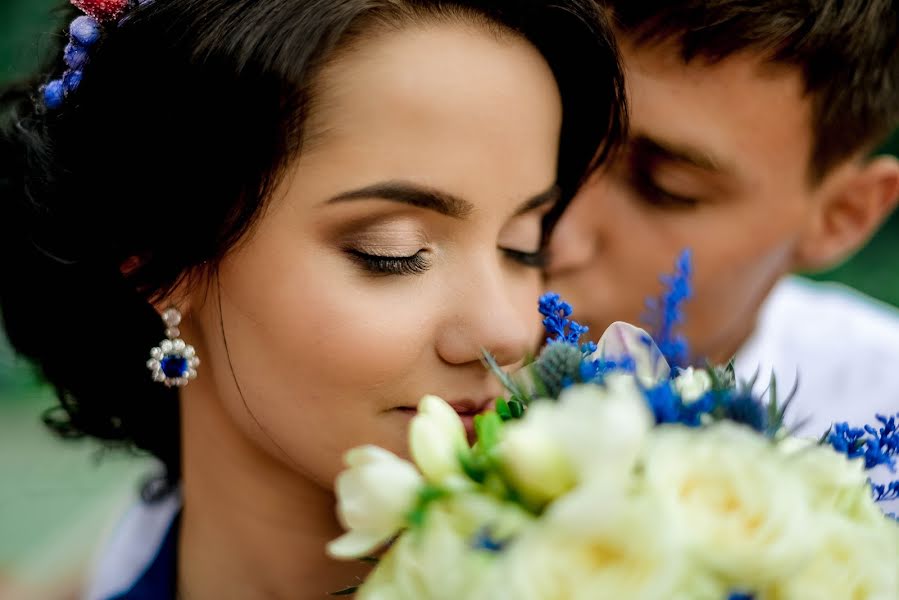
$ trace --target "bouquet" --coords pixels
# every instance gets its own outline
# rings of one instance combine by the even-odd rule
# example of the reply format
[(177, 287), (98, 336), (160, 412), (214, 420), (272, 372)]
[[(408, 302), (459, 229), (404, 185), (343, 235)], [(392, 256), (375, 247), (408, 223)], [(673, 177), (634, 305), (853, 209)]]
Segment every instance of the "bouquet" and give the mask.
[[(736, 383), (733, 366), (671, 367), (687, 355), (684, 341), (671, 333), (680, 320), (679, 306), (689, 295), (689, 255), (683, 256), (676, 273), (664, 279), (668, 290), (656, 305), (658, 343), (640, 328), (617, 322), (595, 343), (580, 344), (586, 329), (570, 319), (573, 310), (556, 295), (544, 295), (539, 304), (550, 339), (536, 361), (512, 376), (503, 373), (486, 357), (509, 392), (492, 410), (475, 418), (476, 441), (470, 445), (458, 414), (437, 396), (423, 397), (409, 430), (411, 463), (375, 446), (356, 447), (345, 456), (348, 469), (337, 478), (338, 514), (347, 532), (328, 546), (332, 557), (375, 560), (378, 564), (356, 593), (362, 600), (548, 600), (552, 599), (741, 600), (896, 600), (899, 596), (899, 520), (881, 510), (878, 503), (899, 498), (899, 481), (878, 485), (868, 478), (872, 468), (894, 469), (899, 449), (899, 415), (878, 416), (878, 425), (855, 428), (838, 423), (817, 441), (795, 438), (783, 423), (789, 400), (780, 403), (773, 379), (764, 399), (753, 392), (755, 382)], [(386, 548), (377, 560), (370, 555)]]

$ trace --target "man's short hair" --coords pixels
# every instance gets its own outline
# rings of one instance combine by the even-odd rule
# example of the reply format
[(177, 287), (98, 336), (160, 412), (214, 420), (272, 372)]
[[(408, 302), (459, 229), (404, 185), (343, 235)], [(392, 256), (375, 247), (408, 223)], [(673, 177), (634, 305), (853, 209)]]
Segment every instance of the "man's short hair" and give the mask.
[(820, 180), (830, 169), (859, 152), (873, 150), (899, 123), (899, 0), (600, 0), (611, 12), (617, 28), (636, 46), (675, 43), (686, 63), (698, 58), (715, 63), (740, 52), (755, 52), (772, 62), (799, 68), (813, 105), (813, 144), (810, 173), (813, 180)]

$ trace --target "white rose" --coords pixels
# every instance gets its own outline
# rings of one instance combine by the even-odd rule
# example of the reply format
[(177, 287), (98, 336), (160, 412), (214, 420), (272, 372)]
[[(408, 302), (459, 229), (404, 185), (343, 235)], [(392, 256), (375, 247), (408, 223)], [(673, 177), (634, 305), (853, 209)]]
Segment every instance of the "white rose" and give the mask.
[(583, 479), (629, 473), (643, 448), (654, 421), (646, 400), (634, 377), (628, 374), (614, 374), (606, 377), (604, 386), (591, 384), (571, 386), (562, 392), (557, 402), (556, 434)]
[(703, 369), (696, 369), (689, 367), (680, 373), (673, 381), (675, 388), (685, 403), (692, 403), (701, 398), (712, 388), (713, 382), (711, 377), (707, 371)]
[(422, 398), (418, 406), (418, 410), (411, 422), (409, 435), (411, 455), (418, 467), (429, 482), (454, 488), (464, 487), (466, 480), (463, 473), (460, 460), (464, 453), (470, 452), (464, 425), (455, 410), (439, 397), (430, 395)]
[(385, 543), (404, 527), (406, 517), (415, 505), (419, 491), (424, 484), (422, 477), (412, 464), (379, 447), (369, 445), (353, 449), (346, 454), (345, 461), (349, 468), (338, 476), (335, 487), (338, 500), (338, 518), (347, 532), (327, 546), (328, 553), (335, 558), (355, 558), (364, 556)]
[(876, 525), (866, 526), (840, 517), (816, 519), (815, 527), (821, 533), (819, 543), (810, 561), (799, 570), (786, 577), (769, 591), (773, 597), (795, 600), (818, 600), (824, 598), (870, 600), (894, 600), (899, 597), (899, 550), (890, 534), (897, 535), (889, 523), (882, 521)]
[[(549, 599), (582, 600), (620, 599), (637, 600), (655, 600), (672, 598), (684, 577), (687, 564), (661, 506), (648, 497), (633, 496), (614, 519), (606, 519), (600, 528), (588, 524), (579, 532), (559, 529), (553, 521), (540, 521), (513, 542), (497, 563), (496, 568), (478, 594), (468, 600), (545, 600)], [(573, 494), (584, 492), (601, 505), (603, 489), (595, 488), (589, 492), (579, 487)]]
[(779, 448), (787, 457), (786, 463), (793, 469), (793, 477), (797, 478), (810, 491), (810, 501), (814, 509), (826, 514), (839, 515), (860, 523), (881, 524), (883, 515), (881, 509), (873, 499), (867, 472), (862, 459), (851, 460), (827, 445), (819, 445), (816, 441), (793, 438), (788, 438), (779, 443)]
[(610, 376), (604, 386), (590, 384), (570, 386), (562, 393), (557, 401), (539, 401), (532, 404), (523, 419), (506, 425), (498, 450), (501, 462), (516, 490), (535, 503), (544, 504), (558, 497), (580, 483), (589, 480), (602, 480), (612, 488), (628, 476), (635, 463), (652, 424), (652, 418), (642, 394), (631, 375)]
[(630, 324), (623, 322), (615, 322), (607, 328), (597, 344), (597, 349), (591, 358), (601, 358), (607, 360), (620, 360), (626, 356), (634, 360), (636, 377), (644, 387), (651, 388), (668, 379), (670, 372), (670, 367), (658, 347), (646, 331)]
[(797, 571), (814, 552), (816, 527), (811, 515), (808, 489), (794, 476), (793, 469), (786, 465), (784, 455), (768, 440), (747, 428), (729, 423), (719, 423), (701, 431), (680, 426), (665, 426), (658, 428), (648, 444), (644, 464), (644, 481), (650, 493), (666, 500), (670, 507), (672, 522), (681, 526), (688, 551), (701, 567), (710, 569), (733, 587), (757, 588)]

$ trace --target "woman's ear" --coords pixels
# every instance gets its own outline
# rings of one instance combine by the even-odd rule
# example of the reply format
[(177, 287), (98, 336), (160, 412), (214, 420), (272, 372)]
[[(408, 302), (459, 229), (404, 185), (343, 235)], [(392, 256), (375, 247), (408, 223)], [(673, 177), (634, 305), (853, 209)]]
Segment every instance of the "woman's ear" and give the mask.
[(835, 185), (824, 188), (816, 216), (797, 248), (796, 264), (799, 269), (812, 271), (830, 268), (847, 259), (867, 242), (891, 213), (899, 200), (899, 160), (891, 156), (881, 156), (855, 167), (849, 172), (839, 177)]
[[(201, 306), (207, 294), (212, 274), (206, 261), (181, 277), (174, 287), (163, 297), (151, 300), (151, 304), (160, 317), (170, 308), (176, 308), (182, 315), (186, 316), (190, 314), (191, 309)], [(144, 259), (138, 256), (131, 256), (119, 266), (121, 274), (127, 278), (140, 268), (144, 263)]]

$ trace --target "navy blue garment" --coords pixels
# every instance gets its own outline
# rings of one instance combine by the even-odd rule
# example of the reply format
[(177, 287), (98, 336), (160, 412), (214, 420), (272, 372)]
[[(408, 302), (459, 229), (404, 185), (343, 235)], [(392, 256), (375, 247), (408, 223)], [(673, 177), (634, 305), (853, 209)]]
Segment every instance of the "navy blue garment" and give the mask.
[(147, 568), (131, 588), (118, 595), (109, 598), (109, 600), (171, 600), (175, 598), (177, 581), (176, 573), (177, 563), (177, 548), (180, 514), (171, 524), (155, 556)]
[(150, 500), (142, 499), (134, 504), (123, 516), (102, 546), (102, 551), (97, 555), (84, 600), (167, 600), (175, 598), (177, 581), (177, 551), (182, 508), (180, 492), (176, 489)]

